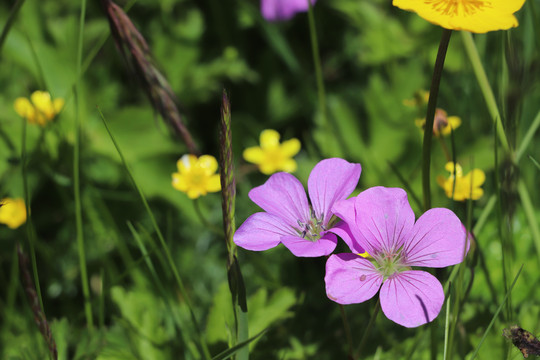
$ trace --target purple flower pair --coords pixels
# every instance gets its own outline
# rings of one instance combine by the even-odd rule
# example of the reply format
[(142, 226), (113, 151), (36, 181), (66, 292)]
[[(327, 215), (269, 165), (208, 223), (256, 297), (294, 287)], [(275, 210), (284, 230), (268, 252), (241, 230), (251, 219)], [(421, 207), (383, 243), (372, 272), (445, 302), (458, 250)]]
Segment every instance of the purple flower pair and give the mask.
[[(268, 249), (283, 243), (294, 255), (310, 257), (328, 255), (336, 248), (338, 234), (347, 244), (353, 253), (333, 254), (327, 260), (325, 281), (327, 294), (330, 299), (341, 304), (361, 303), (371, 298), (380, 290), (380, 301), (382, 310), (389, 319), (403, 326), (414, 327), (430, 322), (439, 314), (444, 300), (444, 293), (440, 282), (432, 275), (427, 272), (411, 269), (417, 266), (440, 268), (460, 263), (470, 247), (462, 223), (452, 211), (442, 208), (430, 209), (416, 221), (405, 192), (398, 188), (373, 187), (352, 198), (347, 199), (357, 185), (361, 170), (360, 165), (335, 158), (322, 161), (315, 166), (308, 180), (308, 189), (311, 201), (310, 207), (303, 188), (299, 181), (290, 174), (282, 173), (275, 174), (263, 185), (251, 190), (249, 197), (265, 211), (250, 216), (233, 237), (237, 245), (246, 249), (258, 251)], [(365, 252), (371, 256), (371, 261), (358, 255)], [(344, 220), (338, 222), (336, 216)]]

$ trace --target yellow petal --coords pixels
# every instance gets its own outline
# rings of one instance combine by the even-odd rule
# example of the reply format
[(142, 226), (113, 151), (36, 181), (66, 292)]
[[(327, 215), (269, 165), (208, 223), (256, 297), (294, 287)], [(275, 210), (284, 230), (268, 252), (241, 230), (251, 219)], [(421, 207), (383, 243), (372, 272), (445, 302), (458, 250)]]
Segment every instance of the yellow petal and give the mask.
[(426, 20), (447, 29), (471, 31), (477, 33), (484, 33), (489, 31), (509, 29), (518, 25), (517, 20), (513, 14), (523, 6), (525, 0), (422, 0), (393, 0), (393, 5), (405, 10), (413, 11)]
[(64, 99), (60, 98), (58, 98), (53, 101), (53, 107), (56, 114), (57, 114), (61, 111), (64, 106), (65, 102)]
[(274, 163), (265, 162), (260, 164), (259, 165), (259, 169), (263, 174), (268, 175), (272, 174), (280, 170), (278, 168), (277, 169)]
[(221, 188), (220, 175), (216, 175), (218, 174), (211, 176), (207, 182), (206, 187), (206, 191), (209, 192), (216, 192), (221, 190)]
[(32, 105), (28, 99), (23, 97), (20, 97), (15, 100), (14, 104), (14, 108), (18, 115), (22, 116), (20, 117), (28, 118), (31, 113), (32, 113), (34, 109)]
[(11, 229), (15, 229), (17, 228), (26, 222), (27, 215), (24, 200), (17, 198), (18, 199), (5, 198), (0, 201), (1, 206), (0, 207), (0, 223), (7, 225)]
[(292, 157), (297, 154), (300, 150), (301, 146), (301, 144), (299, 140), (295, 138), (291, 139), (283, 142), (281, 146), (282, 155), (285, 157)]
[(275, 147), (279, 146), (279, 143), (280, 135), (277, 131), (268, 129), (269, 130), (263, 130), (260, 135), (260, 140), (261, 148), (263, 149)]
[(218, 167), (218, 163), (215, 157), (214, 157), (210, 155), (204, 155), (200, 157), (199, 158), (197, 162), (197, 167), (199, 167), (205, 174), (209, 176), (213, 174), (217, 171)]
[(172, 186), (176, 189), (183, 192), (186, 192), (189, 186), (188, 183), (186, 176), (183, 175), (179, 173), (173, 173), (172, 176)]
[(247, 161), (256, 164), (260, 164), (262, 163), (264, 159), (264, 155), (263, 151), (260, 147), (254, 146), (256, 147), (252, 147), (246, 148), (243, 152), (243, 158)]
[(485, 178), (486, 180), (485, 174), (482, 170), (478, 169), (474, 169), (467, 175), (470, 175), (472, 184), (473, 184), (473, 187), (479, 187), (485, 182)]
[(280, 170), (291, 173), (296, 171), (297, 169), (297, 164), (295, 160), (293, 159), (288, 159), (284, 161), (283, 162), (279, 170)]
[(186, 154), (181, 157), (177, 162), (177, 167), (179, 171), (179, 172), (183, 174), (188, 172), (191, 171), (197, 162), (197, 157), (194, 155), (190, 154)]

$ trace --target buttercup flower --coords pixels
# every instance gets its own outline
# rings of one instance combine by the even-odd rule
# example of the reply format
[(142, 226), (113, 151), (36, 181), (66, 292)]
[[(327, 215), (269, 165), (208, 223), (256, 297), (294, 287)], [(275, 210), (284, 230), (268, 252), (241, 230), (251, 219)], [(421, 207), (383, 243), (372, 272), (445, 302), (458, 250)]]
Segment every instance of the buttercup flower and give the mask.
[[(412, 267), (420, 266), (442, 268), (462, 262), (469, 248), (469, 243), (462, 223), (452, 211), (442, 208), (429, 209), (415, 223), (415, 216), (408, 202), (407, 195), (404, 190), (397, 188), (373, 187), (350, 199), (338, 202), (333, 206), (333, 211), (348, 224), (350, 237), (343, 237), (353, 253), (332, 254), (327, 261), (325, 281), (327, 294), (330, 299), (341, 304), (361, 303), (373, 297), (380, 290), (380, 302), (382, 310), (389, 319), (405, 327), (416, 327), (432, 321), (439, 313), (444, 300), (444, 292), (441, 284), (434, 276), (425, 271), (413, 270)], [(357, 255), (363, 248), (373, 257), (372, 261)]]
[(6, 225), (13, 230), (17, 228), (26, 222), (27, 215), (24, 200), (19, 198), (13, 199), (9, 198), (5, 198), (0, 201), (0, 223)]
[(204, 155), (198, 158), (194, 155), (183, 155), (177, 162), (178, 172), (172, 174), (172, 186), (178, 190), (186, 193), (190, 199), (195, 199), (202, 195), (205, 195), (209, 192), (216, 192), (221, 190), (220, 178), (219, 174), (215, 174), (218, 168), (217, 160), (212, 156), (208, 155)]
[(454, 162), (449, 162), (445, 165), (445, 169), (451, 174), (447, 179), (442, 176), (437, 176), (437, 182), (444, 190), (447, 197), (457, 201), (464, 201), (467, 199), (478, 200), (483, 194), (482, 184), (485, 182), (485, 173), (479, 169), (474, 169), (464, 176), (462, 168), (459, 164), (456, 164), (454, 168)]
[[(444, 136), (451, 135), (449, 134), (461, 125), (461, 119), (456, 116), (447, 116), (447, 112), (437, 107), (435, 114), (433, 126), (433, 133), (436, 137), (442, 135)], [(416, 126), (424, 130), (426, 121), (424, 117), (424, 119), (416, 119), (415, 122)]]
[(336, 248), (337, 238), (333, 233), (336, 220), (331, 209), (335, 202), (347, 198), (354, 190), (358, 182), (361, 171), (361, 165), (350, 163), (340, 158), (333, 158), (320, 161), (313, 169), (308, 180), (308, 189), (311, 205), (309, 204), (302, 184), (292, 175), (281, 172), (273, 175), (262, 185), (251, 190), (249, 194), (250, 199), (265, 211), (253, 214), (241, 225), (234, 235), (234, 242), (239, 246), (248, 250), (261, 251), (273, 248), (282, 242), (295, 256), (304, 257), (314, 257), (328, 255)]
[(64, 100), (60, 98), (52, 100), (50, 94), (44, 91), (34, 91), (29, 99), (22, 97), (17, 98), (14, 103), (14, 109), (20, 116), (26, 118), (29, 123), (43, 126), (54, 119), (64, 106)]
[[(264, 18), (268, 21), (283, 21), (291, 19), (296, 13), (308, 11), (308, 0), (261, 0), (261, 12)], [(314, 5), (316, 0), (311, 0), (311, 4)]]
[(518, 26), (518, 22), (516, 18), (513, 14), (519, 10), (523, 5), (526, 0), (393, 0), (393, 5), (402, 9), (415, 12), (424, 19), (432, 23), (447, 29), (456, 30), (463, 30), (478, 33), (484, 33), (496, 30), (503, 30)]
[(274, 130), (263, 130), (260, 135), (260, 142), (261, 146), (250, 147), (244, 150), (243, 156), (246, 161), (256, 164), (262, 173), (269, 175), (279, 171), (294, 172), (297, 168), (296, 162), (292, 157), (298, 153), (300, 149), (300, 141), (295, 138), (279, 143), (280, 136), (278, 132)]

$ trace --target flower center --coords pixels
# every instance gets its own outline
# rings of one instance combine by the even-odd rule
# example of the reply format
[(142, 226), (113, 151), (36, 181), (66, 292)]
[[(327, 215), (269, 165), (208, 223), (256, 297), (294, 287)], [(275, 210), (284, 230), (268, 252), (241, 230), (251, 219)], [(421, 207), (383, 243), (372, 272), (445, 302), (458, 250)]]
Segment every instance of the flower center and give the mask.
[(431, 5), (432, 9), (438, 12), (442, 15), (452, 16), (459, 16), (474, 15), (479, 11), (483, 11), (485, 7), (491, 7), (491, 2), (484, 0), (424, 0), (425, 5)]
[(385, 280), (393, 275), (393, 274), (404, 271), (409, 269), (410, 267), (405, 264), (405, 260), (402, 254), (402, 248), (385, 253), (379, 253), (373, 256), (374, 260), (375, 259), (377, 271), (383, 276)]
[(299, 227), (295, 229), (299, 236), (303, 238), (314, 242), (320, 239), (321, 233), (327, 230), (327, 226), (323, 224), (323, 218), (317, 218), (313, 210), (314, 209), (310, 209), (311, 217), (307, 222), (302, 222), (301, 220), (297, 220), (297, 221)]

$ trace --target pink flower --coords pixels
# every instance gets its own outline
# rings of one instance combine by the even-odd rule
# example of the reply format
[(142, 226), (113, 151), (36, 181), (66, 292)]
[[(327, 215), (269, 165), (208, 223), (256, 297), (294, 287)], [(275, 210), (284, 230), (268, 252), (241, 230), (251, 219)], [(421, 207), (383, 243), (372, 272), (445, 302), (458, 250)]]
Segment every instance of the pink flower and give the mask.
[(331, 209), (335, 202), (346, 199), (350, 195), (357, 185), (361, 171), (361, 164), (353, 164), (338, 158), (333, 158), (320, 161), (313, 169), (308, 180), (308, 190), (311, 201), (311, 206), (308, 202), (304, 188), (300, 181), (290, 174), (282, 172), (274, 174), (262, 185), (251, 190), (249, 194), (250, 199), (262, 208), (266, 212), (259, 212), (252, 215), (241, 225), (234, 235), (234, 242), (239, 246), (248, 250), (261, 251), (273, 248), (282, 242), (295, 256), (304, 257), (314, 257), (328, 255), (335, 249), (337, 242), (337, 236), (331, 233), (336, 220)]
[[(283, 21), (291, 19), (296, 13), (300, 12), (304, 12), (308, 11), (308, 0), (261, 0), (261, 11), (264, 18), (268, 21)], [(314, 5), (316, 0), (311, 0), (311, 4)]]
[[(349, 225), (349, 229), (340, 233), (354, 253), (331, 255), (326, 264), (326, 291), (329, 298), (341, 304), (361, 303), (373, 297), (380, 290), (380, 302), (382, 310), (389, 319), (405, 327), (415, 327), (430, 322), (437, 317), (444, 301), (444, 292), (441, 284), (434, 276), (425, 271), (413, 270), (412, 267), (420, 266), (442, 268), (462, 262), (469, 248), (469, 243), (462, 223), (452, 211), (442, 208), (430, 209), (415, 222), (415, 216), (408, 202), (407, 195), (404, 190), (397, 188), (373, 187), (361, 193), (356, 197), (336, 203), (332, 210)], [(372, 258), (372, 261), (357, 255), (359, 248), (365, 249)]]

